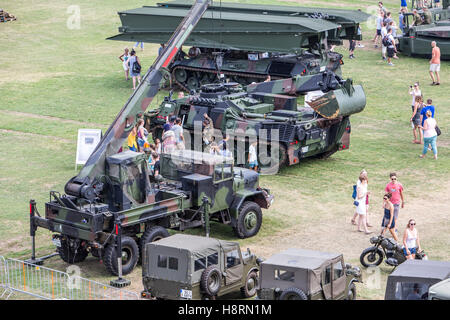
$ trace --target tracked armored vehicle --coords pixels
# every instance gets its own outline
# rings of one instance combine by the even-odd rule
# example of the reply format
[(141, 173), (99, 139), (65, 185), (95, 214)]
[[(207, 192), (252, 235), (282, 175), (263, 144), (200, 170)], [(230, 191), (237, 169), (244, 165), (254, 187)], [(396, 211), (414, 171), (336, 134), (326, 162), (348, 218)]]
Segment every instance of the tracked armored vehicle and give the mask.
[[(162, 140), (163, 126), (169, 117), (176, 116), (181, 119), (187, 146), (197, 150), (211, 149), (212, 143), (220, 144), (223, 136), (228, 135), (226, 149), (232, 153), (237, 165), (247, 165), (249, 144), (257, 140), (258, 161), (262, 174), (275, 174), (282, 166), (298, 164), (305, 158), (316, 156), (327, 157), (339, 150), (349, 149), (350, 139), (350, 115), (362, 111), (366, 103), (364, 91), (360, 85), (353, 85), (350, 79), (344, 80), (329, 70), (321, 74), (304, 76), (298, 76), (293, 78), (253, 84), (243, 87), (236, 83), (212, 84), (202, 86), (200, 92), (177, 100), (167, 97), (158, 109), (149, 111), (144, 114), (145, 124), (154, 137)], [(313, 96), (311, 92), (316, 94), (315, 98), (308, 99), (304, 106), (298, 106), (296, 94)], [(210, 137), (212, 128), (208, 128), (206, 133), (202, 124), (205, 119), (211, 119), (213, 128), (213, 137)]]
[[(430, 58), (432, 50), (431, 43), (434, 40), (441, 51), (441, 60), (450, 60), (450, 0), (442, 0), (443, 8), (430, 6), (431, 7), (427, 9), (431, 16), (431, 24), (426, 24), (414, 25), (413, 20), (413, 14), (408, 12), (405, 16), (405, 25), (404, 33), (398, 37), (399, 42), (398, 47), (399, 51), (407, 55)], [(424, 9), (418, 8), (418, 13), (422, 18), (424, 15)]]
[[(172, 85), (176, 84), (184, 90), (198, 89), (202, 85), (218, 81), (220, 73), (230, 81), (246, 84), (263, 81), (270, 75), (272, 79), (289, 78), (298, 75), (316, 74), (329, 69), (341, 76), (342, 54), (328, 51), (329, 45), (342, 44), (343, 39), (353, 39), (360, 40), (359, 24), (367, 20), (369, 15), (359, 11), (288, 6), (281, 6), (232, 3), (221, 3), (211, 5), (185, 44), (199, 48), (196, 54), (186, 56), (180, 54), (168, 68), (172, 76)], [(175, 1), (119, 12), (122, 25), (119, 29), (120, 34), (108, 39), (124, 41), (141, 41), (161, 44), (165, 43), (180, 19), (185, 15), (190, 3), (186, 1)]]
[(161, 154), (161, 175), (150, 177), (146, 154), (129, 151), (119, 152), (139, 118), (149, 105), (164, 80), (160, 69), (169, 64), (173, 57), (172, 52), (177, 52), (186, 37), (198, 21), (209, 4), (209, 0), (197, 0), (170, 40), (167, 48), (157, 59), (104, 135), (80, 172), (66, 183), (63, 195), (54, 191), (50, 191), (50, 201), (45, 204), (45, 215), (40, 217), (35, 200), (30, 200), (30, 233), (32, 237), (32, 252), (31, 263), (41, 263), (42, 259), (36, 259), (34, 238), (38, 227), (50, 230), (59, 255), (66, 263), (75, 263), (83, 261), (89, 253), (102, 259), (108, 271), (119, 276), (131, 272), (139, 259), (139, 245), (142, 249), (145, 244), (169, 236), (167, 229), (183, 230), (189, 228), (204, 226), (209, 237), (209, 220), (216, 220), (231, 226), (239, 237), (244, 238), (255, 235), (259, 230), (262, 220), (261, 208), (269, 208), (273, 198), (268, 191), (259, 187), (258, 173), (240, 168), (235, 170), (232, 158), (189, 151), (179, 151)]

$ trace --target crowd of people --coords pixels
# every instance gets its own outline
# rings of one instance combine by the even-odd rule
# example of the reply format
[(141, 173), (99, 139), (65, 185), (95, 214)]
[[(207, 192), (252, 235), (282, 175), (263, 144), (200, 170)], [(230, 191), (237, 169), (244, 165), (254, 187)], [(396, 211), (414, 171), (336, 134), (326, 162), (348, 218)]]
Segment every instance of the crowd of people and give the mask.
[[(398, 181), (396, 172), (389, 173), (390, 180), (385, 186), (382, 206), (383, 212), (383, 217), (381, 223), (381, 236), (389, 231), (395, 241), (403, 243), (403, 250), (404, 254), (407, 259), (414, 259), (416, 253), (422, 251), (418, 232), (416, 228), (416, 223), (414, 219), (409, 219), (406, 229), (404, 231), (400, 241), (398, 235), (397, 223), (400, 210), (404, 208), (405, 204), (404, 189), (403, 185)], [(369, 200), (370, 192), (368, 186), (368, 175), (367, 171), (363, 169), (360, 173), (356, 185), (354, 185), (354, 198), (355, 212), (351, 220), (352, 225), (357, 225), (357, 230), (366, 234), (374, 233), (368, 229), (374, 226), (369, 223)]]
[(412, 101), (411, 105), (412, 113), (410, 120), (414, 138), (412, 142), (416, 144), (423, 144), (422, 153), (418, 156), (423, 159), (429, 150), (433, 150), (434, 159), (438, 159), (437, 140), (437, 136), (441, 133), (435, 118), (435, 113), (436, 109), (433, 103), (432, 99), (427, 99), (425, 104), (424, 99), (418, 81), (414, 85), (410, 87), (409, 93), (412, 97)]

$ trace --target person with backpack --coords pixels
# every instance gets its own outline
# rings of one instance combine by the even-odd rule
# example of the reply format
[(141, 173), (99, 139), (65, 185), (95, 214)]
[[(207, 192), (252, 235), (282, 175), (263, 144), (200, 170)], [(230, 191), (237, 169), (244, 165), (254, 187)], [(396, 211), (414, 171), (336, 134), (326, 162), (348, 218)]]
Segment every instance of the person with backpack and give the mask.
[(386, 38), (386, 42), (385, 43), (387, 48), (388, 64), (390, 66), (394, 66), (394, 64), (392, 62), (392, 57), (393, 59), (397, 50), (395, 46), (395, 40), (392, 34), (393, 30), (392, 28), (389, 28), (388, 31)]
[(136, 88), (136, 78), (137, 78), (139, 85), (141, 81), (141, 74), (140, 76), (141, 68), (141, 64), (139, 59), (136, 55), (136, 53), (134, 49), (130, 51), (130, 59), (129, 57), (128, 62), (130, 73), (131, 78), (132, 76), (133, 84), (133, 90), (137, 89)]

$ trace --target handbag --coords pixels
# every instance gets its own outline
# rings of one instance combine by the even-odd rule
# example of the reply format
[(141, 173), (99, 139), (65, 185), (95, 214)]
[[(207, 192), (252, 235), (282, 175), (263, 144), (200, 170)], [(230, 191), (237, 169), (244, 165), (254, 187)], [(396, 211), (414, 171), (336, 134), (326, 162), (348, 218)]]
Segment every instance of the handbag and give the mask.
[(439, 127), (436, 125), (435, 129), (438, 137), (439, 136), (441, 135), (441, 131)]

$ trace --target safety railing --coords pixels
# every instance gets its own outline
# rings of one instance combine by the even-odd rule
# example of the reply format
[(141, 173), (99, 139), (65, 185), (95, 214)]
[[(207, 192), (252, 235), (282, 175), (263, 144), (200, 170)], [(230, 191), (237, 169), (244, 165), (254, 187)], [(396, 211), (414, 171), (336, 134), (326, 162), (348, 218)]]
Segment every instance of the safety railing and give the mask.
[(0, 298), (8, 299), (13, 292), (17, 292), (43, 299), (52, 300), (135, 300), (139, 299), (138, 293), (117, 288), (91, 280), (80, 277), (76, 275), (72, 276), (67, 273), (37, 265), (31, 264), (24, 261), (4, 257), (0, 256), (0, 286), (3, 290), (0, 295)]

